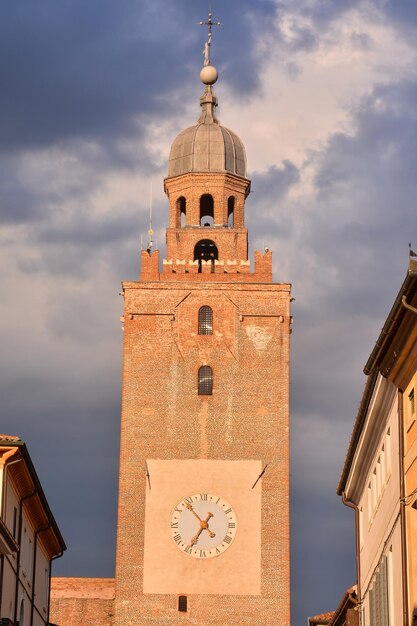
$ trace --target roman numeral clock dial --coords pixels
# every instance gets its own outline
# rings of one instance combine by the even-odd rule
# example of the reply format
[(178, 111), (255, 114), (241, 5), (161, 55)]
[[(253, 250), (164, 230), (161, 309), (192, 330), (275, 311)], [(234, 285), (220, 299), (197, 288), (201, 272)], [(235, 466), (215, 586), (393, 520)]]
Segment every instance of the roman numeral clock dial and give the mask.
[(232, 507), (224, 498), (208, 493), (198, 493), (185, 497), (176, 504), (171, 517), (171, 530), (173, 541), (180, 550), (192, 557), (199, 558), (210, 558), (218, 556), (230, 547), (235, 537), (237, 529), (236, 515)]

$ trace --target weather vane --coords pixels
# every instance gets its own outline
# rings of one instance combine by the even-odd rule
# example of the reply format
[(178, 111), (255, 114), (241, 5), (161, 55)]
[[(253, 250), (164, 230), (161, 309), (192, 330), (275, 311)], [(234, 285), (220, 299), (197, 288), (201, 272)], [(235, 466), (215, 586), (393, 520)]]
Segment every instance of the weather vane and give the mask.
[(205, 22), (201, 21), (197, 25), (204, 26), (208, 26), (208, 38), (204, 46), (203, 54), (204, 56), (204, 66), (210, 65), (210, 50), (212, 38), (212, 26), (222, 26), (221, 22), (216, 22), (212, 20), (212, 16), (211, 7), (210, 7), (208, 15), (208, 21)]

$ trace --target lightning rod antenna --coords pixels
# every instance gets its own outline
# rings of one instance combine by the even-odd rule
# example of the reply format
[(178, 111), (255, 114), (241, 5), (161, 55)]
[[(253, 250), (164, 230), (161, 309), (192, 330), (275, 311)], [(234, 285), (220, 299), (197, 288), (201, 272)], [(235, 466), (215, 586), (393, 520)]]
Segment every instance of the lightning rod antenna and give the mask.
[(147, 247), (147, 252), (150, 254), (152, 250), (153, 245), (153, 241), (152, 237), (154, 233), (153, 229), (152, 228), (152, 212), (153, 190), (153, 182), (151, 178), (150, 185), (150, 197), (149, 218), (149, 229), (148, 231), (149, 239)]

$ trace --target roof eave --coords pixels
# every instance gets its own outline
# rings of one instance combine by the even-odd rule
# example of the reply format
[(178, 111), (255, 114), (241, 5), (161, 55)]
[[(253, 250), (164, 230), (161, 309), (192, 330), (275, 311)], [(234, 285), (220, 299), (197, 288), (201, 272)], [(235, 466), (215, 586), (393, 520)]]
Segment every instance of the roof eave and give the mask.
[(417, 289), (417, 260), (410, 258), (407, 274), (405, 279), (396, 298), (374, 347), (363, 370), (366, 375), (369, 375), (373, 369), (379, 364), (388, 346), (397, 327), (406, 313), (406, 310), (402, 303), (403, 296), (408, 296), (413, 295)]
[(66, 550), (66, 545), (53, 514), (50, 508), (38, 476), (24, 441), (20, 439), (13, 440), (13, 438), (7, 438), (5, 439), (0, 439), (0, 446), (15, 447), (20, 448), (22, 457), (26, 464), (34, 484), (35, 490), (41, 501), (46, 514), (50, 521), (50, 525), (55, 535), (61, 549), (61, 553)]
[(375, 368), (371, 373), (367, 379), (355, 420), (353, 429), (340, 479), (338, 485), (336, 492), (340, 497), (345, 490), (347, 482), (357, 446), (360, 438), (370, 402), (374, 389), (378, 374), (378, 370)]
[(355, 452), (362, 430), (367, 412), (374, 388), (378, 373), (378, 367), (392, 340), (395, 332), (398, 328), (407, 311), (402, 302), (403, 296), (410, 298), (414, 295), (417, 290), (417, 260), (410, 258), (408, 267), (407, 274), (390, 311), (374, 347), (363, 370), (368, 377), (356, 417), (345, 461), (336, 492), (341, 496), (345, 489)]

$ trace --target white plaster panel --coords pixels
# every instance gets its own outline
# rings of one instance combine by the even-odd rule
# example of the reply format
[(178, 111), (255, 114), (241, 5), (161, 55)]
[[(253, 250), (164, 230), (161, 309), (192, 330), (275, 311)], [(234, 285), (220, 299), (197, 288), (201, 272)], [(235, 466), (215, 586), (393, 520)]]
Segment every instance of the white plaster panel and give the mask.
[[(143, 593), (164, 594), (186, 594), (260, 595), (261, 590), (261, 481), (252, 489), (254, 483), (262, 470), (262, 461), (178, 460), (152, 460), (147, 460), (150, 477), (151, 489), (147, 486), (145, 522), (144, 572)], [(179, 550), (173, 540), (170, 526), (172, 513), (178, 501), (188, 495), (201, 492), (215, 494), (227, 500), (234, 509), (237, 519), (237, 533), (232, 545), (218, 557), (207, 559), (196, 559)]]

